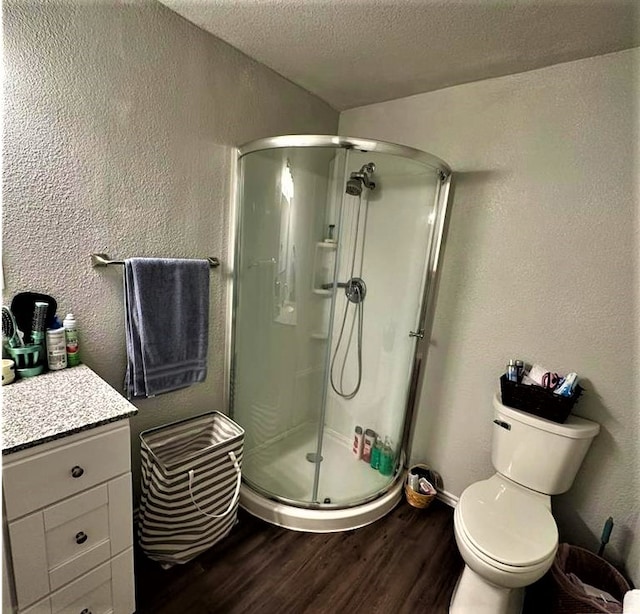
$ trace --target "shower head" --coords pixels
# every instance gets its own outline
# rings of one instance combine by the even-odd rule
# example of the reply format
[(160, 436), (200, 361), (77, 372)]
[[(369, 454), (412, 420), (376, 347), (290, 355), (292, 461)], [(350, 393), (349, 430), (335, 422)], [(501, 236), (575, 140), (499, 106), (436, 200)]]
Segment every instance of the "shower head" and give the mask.
[(375, 171), (375, 164), (371, 162), (362, 166), (359, 172), (352, 172), (346, 186), (346, 193), (355, 196), (361, 196), (363, 185), (372, 191), (376, 188), (376, 183), (369, 178)]
[(362, 184), (361, 179), (352, 177), (347, 181), (346, 188), (346, 193), (353, 196), (360, 196), (362, 192)]

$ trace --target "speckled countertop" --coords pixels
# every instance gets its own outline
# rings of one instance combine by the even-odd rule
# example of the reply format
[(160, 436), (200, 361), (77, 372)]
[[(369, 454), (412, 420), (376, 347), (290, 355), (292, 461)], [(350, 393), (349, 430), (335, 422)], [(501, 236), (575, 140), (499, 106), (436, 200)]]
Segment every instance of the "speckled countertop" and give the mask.
[(3, 398), (2, 417), (2, 455), (8, 454), (128, 417), (137, 413), (137, 409), (86, 365), (79, 366), (17, 381), (2, 387)]

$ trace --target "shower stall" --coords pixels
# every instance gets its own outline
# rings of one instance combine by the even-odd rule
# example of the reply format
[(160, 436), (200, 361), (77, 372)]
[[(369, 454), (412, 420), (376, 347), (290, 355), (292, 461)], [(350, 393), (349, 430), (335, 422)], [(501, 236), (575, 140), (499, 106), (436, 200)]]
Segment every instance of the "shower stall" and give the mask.
[[(372, 140), (322, 135), (292, 135), (264, 139), (241, 146), (237, 194), (230, 384), (230, 414), (246, 430), (241, 504), (252, 513), (272, 523), (294, 529), (321, 532), (345, 530), (373, 522), (391, 510), (402, 495), (405, 456), (410, 439), (417, 388), (429, 341), (450, 191), (451, 170), (440, 158), (411, 148)], [(366, 435), (363, 452), (358, 444), (357, 430)]]

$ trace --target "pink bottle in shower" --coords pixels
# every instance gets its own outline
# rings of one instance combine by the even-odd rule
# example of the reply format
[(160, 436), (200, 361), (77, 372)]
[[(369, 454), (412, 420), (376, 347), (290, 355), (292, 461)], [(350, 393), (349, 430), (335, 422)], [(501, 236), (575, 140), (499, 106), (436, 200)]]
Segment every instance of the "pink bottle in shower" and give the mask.
[(359, 461), (362, 457), (364, 440), (362, 427), (356, 425), (355, 430), (352, 452)]

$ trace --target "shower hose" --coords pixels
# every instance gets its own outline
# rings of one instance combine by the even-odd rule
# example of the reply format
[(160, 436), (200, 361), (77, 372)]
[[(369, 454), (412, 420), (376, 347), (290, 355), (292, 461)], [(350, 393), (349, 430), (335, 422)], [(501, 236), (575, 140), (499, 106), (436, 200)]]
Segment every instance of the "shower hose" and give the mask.
[[(348, 401), (356, 396), (360, 388), (362, 380), (362, 349), (364, 312), (363, 307), (364, 297), (361, 293), (360, 285), (353, 284), (354, 276), (362, 207), (362, 197), (360, 193), (358, 200), (357, 218), (350, 272), (350, 278), (346, 285), (347, 298), (342, 319), (341, 328), (331, 361), (330, 370), (330, 382), (334, 392)], [(349, 355), (352, 347), (353, 334), (357, 323), (357, 380), (353, 389), (349, 392), (345, 391), (344, 377)], [(335, 381), (334, 372), (336, 368), (337, 356), (344, 339), (345, 330), (350, 306), (353, 306), (353, 315), (346, 344), (346, 348), (340, 369), (338, 382)], [(362, 266), (364, 252), (364, 234), (361, 244), (360, 270)]]

